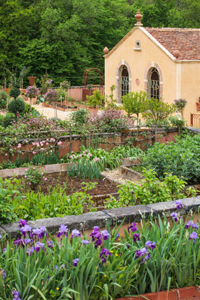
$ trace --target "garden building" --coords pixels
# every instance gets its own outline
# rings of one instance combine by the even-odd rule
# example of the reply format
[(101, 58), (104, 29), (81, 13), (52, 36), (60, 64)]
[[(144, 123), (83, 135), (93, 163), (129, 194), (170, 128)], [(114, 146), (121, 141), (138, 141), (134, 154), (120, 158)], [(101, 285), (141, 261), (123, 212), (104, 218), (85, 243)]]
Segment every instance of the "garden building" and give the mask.
[(188, 101), (183, 113), (183, 117), (187, 120), (187, 124), (200, 125), (196, 123), (200, 117), (200, 112), (198, 115), (198, 110), (200, 110), (200, 91), (199, 87), (200, 83), (200, 29), (161, 28), (143, 28), (141, 21), (142, 15), (138, 12), (136, 15), (137, 22), (134, 26), (113, 49), (109, 52), (107, 46), (104, 50), (105, 66), (105, 94), (109, 95), (111, 86), (115, 84), (116, 88), (114, 96), (118, 103), (122, 103), (122, 96), (127, 93), (143, 90), (151, 97), (162, 99), (171, 104), (176, 99), (182, 98)]

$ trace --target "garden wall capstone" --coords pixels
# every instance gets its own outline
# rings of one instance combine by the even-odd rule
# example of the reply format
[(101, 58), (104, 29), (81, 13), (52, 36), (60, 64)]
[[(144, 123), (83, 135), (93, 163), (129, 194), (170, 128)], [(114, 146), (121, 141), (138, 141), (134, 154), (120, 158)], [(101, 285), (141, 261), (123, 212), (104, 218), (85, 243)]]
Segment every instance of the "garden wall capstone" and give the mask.
[[(147, 219), (151, 215), (156, 218), (159, 214), (161, 217), (164, 212), (168, 217), (174, 211), (176, 211), (176, 206), (173, 200), (168, 202), (165, 202), (146, 205), (139, 205), (128, 207), (119, 208), (106, 210), (74, 216), (73, 215), (60, 218), (55, 218), (41, 219), (34, 221), (28, 221), (28, 224), (33, 228), (37, 228), (41, 226), (45, 226), (50, 233), (53, 234), (57, 233), (61, 224), (65, 225), (71, 230), (73, 229), (84, 230), (86, 234), (89, 234), (92, 230), (94, 226), (98, 226), (103, 229), (109, 223), (110, 226), (120, 225), (123, 221), (123, 225), (126, 225), (132, 222), (140, 222), (142, 218)], [(200, 205), (200, 196), (197, 197), (181, 199), (183, 205), (183, 209), (180, 212), (181, 215), (187, 215), (191, 210), (195, 213), (198, 212)], [(0, 233), (6, 234), (12, 238), (16, 238), (20, 236), (18, 223), (13, 223), (11, 224), (5, 224), (0, 226)]]

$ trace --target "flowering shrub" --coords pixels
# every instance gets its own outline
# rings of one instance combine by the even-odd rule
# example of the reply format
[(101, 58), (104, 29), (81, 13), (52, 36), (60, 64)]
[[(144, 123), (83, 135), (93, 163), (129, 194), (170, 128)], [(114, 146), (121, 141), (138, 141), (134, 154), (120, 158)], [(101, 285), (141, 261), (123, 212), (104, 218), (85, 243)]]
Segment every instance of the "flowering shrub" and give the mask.
[(58, 91), (56, 90), (49, 89), (44, 96), (45, 101), (49, 103), (51, 103), (57, 101), (57, 99), (59, 95)]
[(68, 91), (68, 90), (70, 86), (70, 82), (66, 80), (64, 80), (64, 81), (60, 83), (60, 88), (66, 91)]
[(178, 111), (180, 111), (185, 108), (185, 107), (187, 103), (188, 102), (184, 99), (180, 99), (182, 98), (175, 100), (174, 101), (174, 102), (176, 106)]
[(162, 219), (158, 215), (158, 220), (150, 219), (150, 223), (143, 220), (139, 230), (136, 223), (132, 223), (123, 234), (119, 234), (120, 227), (116, 227), (111, 231), (107, 229), (102, 230), (96, 225), (89, 237), (74, 228), (72, 232), (72, 238), (66, 225), (61, 225), (56, 237), (51, 237), (44, 226), (34, 229), (24, 220), (19, 220), (19, 228), (22, 236), (4, 246), (5, 238), (0, 236), (2, 242), (3, 250), (0, 254), (1, 267), (0, 276), (0, 297), (4, 300), (11, 300), (13, 296), (23, 300), (30, 298), (37, 300), (42, 294), (42, 299), (65, 299), (66, 293), (74, 299), (82, 299), (86, 300), (93, 299), (108, 299), (141, 294), (194, 285), (198, 283), (197, 277), (200, 266), (200, 260), (199, 253), (200, 249), (199, 232), (199, 226), (191, 219), (186, 225), (180, 216), (177, 211), (178, 218), (171, 221), (171, 226), (166, 217)]
[(42, 179), (46, 180), (45, 179), (45, 177), (43, 177), (43, 173), (37, 168), (35, 167), (31, 167), (28, 169), (26, 169), (25, 176), (24, 176), (29, 185), (30, 185), (31, 189), (35, 189), (37, 186), (37, 185), (41, 183)]
[(88, 118), (88, 122), (87, 123), (92, 125), (96, 127), (97, 129), (101, 129), (102, 132), (111, 132), (127, 128), (128, 125), (127, 120), (127, 119), (120, 110), (116, 111), (117, 110), (108, 110), (108, 109), (104, 111), (99, 115), (94, 116), (92, 115)]
[(26, 93), (29, 98), (35, 98), (39, 96), (40, 94), (40, 90), (35, 86), (29, 86), (28, 88), (27, 86)]

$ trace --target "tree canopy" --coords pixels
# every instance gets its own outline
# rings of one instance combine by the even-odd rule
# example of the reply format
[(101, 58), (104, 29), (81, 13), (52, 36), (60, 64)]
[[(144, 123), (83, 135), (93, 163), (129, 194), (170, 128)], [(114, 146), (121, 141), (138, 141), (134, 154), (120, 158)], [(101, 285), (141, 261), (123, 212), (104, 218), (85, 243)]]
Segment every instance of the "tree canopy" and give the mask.
[(24, 65), (30, 69), (30, 75), (39, 77), (47, 72), (53, 80), (55, 85), (64, 80), (69, 80), (72, 85), (81, 85), (83, 72), (88, 68), (95, 67), (104, 70), (103, 48), (106, 46), (110, 49), (133, 27), (136, 21), (134, 17), (138, 9), (143, 15), (142, 21), (144, 26), (155, 27), (200, 27), (200, 4), (199, 0), (84, 0), (1, 0), (0, 21), (0, 86), (3, 82), (3, 77), (7, 75), (6, 68), (13, 72), (20, 72)]

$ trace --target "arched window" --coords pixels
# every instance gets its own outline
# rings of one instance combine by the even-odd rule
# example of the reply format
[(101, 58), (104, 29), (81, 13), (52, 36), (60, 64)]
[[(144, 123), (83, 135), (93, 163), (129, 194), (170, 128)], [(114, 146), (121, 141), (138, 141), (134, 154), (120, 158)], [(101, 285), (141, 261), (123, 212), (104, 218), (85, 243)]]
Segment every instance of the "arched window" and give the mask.
[(124, 65), (123, 65), (120, 70), (120, 94), (119, 92), (121, 103), (122, 101), (122, 97), (128, 93), (129, 93), (129, 75), (127, 67)]
[(150, 98), (154, 98), (159, 100), (160, 98), (160, 80), (158, 70), (156, 68), (152, 68), (149, 70), (148, 83), (148, 94)]

